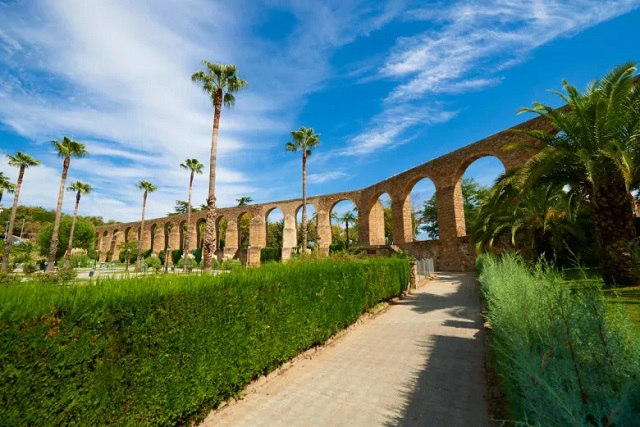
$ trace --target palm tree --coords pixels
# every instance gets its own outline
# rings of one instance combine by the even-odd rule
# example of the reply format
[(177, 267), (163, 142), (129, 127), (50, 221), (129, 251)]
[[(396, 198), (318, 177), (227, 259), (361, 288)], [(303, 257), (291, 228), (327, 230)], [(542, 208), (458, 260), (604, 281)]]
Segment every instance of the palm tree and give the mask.
[(30, 167), (39, 165), (40, 161), (36, 160), (31, 156), (18, 151), (15, 155), (7, 155), (9, 161), (9, 165), (19, 167), (19, 172), (17, 181), (15, 187), (14, 199), (8, 228), (5, 232), (5, 244), (3, 258), (2, 269), (6, 271), (8, 265), (8, 261), (10, 253), (10, 249), (12, 241), (11, 237), (16, 215), (20, 190), (25, 170)]
[(568, 240), (575, 240), (584, 246), (585, 240), (584, 232), (577, 220), (579, 211), (584, 202), (584, 196), (573, 189), (567, 191), (562, 183), (549, 183), (524, 190), (518, 183), (519, 170), (512, 170), (503, 174), (499, 177), (476, 214), (472, 237), (479, 252), (494, 248), (497, 242), (501, 242), (501, 237), (510, 235), (512, 245), (533, 261), (544, 254), (547, 259), (554, 259), (568, 247)]
[(253, 201), (251, 197), (247, 196), (244, 196), (236, 200), (238, 203), (237, 207), (245, 206), (249, 204)]
[(145, 180), (141, 180), (136, 186), (138, 189), (143, 190), (143, 194), (142, 213), (140, 229), (138, 239), (137, 252), (136, 269), (139, 270), (140, 268), (142, 253), (142, 242), (144, 235), (144, 222), (146, 206), (147, 197), (149, 193), (156, 191), (158, 187), (154, 185), (150, 182)]
[(68, 245), (65, 257), (65, 266), (70, 266), (71, 253), (73, 246), (73, 238), (77, 216), (78, 209), (80, 200), (82, 195), (86, 195), (92, 192), (93, 190), (92, 186), (78, 180), (72, 183), (66, 190), (69, 191), (76, 192), (76, 199), (72, 221)]
[(208, 274), (211, 270), (212, 257), (215, 249), (216, 240), (215, 205), (216, 200), (215, 195), (216, 162), (217, 158), (217, 144), (221, 111), (223, 105), (229, 108), (235, 103), (234, 93), (246, 87), (247, 82), (237, 76), (237, 67), (233, 65), (213, 64), (203, 59), (202, 64), (206, 67), (206, 71), (199, 71), (190, 76), (193, 82), (201, 85), (202, 89), (210, 98), (213, 104), (214, 112), (210, 165), (209, 188), (208, 192), (205, 237), (205, 242), (203, 250), (203, 268)]
[(188, 229), (189, 231), (191, 224), (190, 220), (192, 208), (191, 205), (192, 191), (192, 187), (195, 173), (201, 174), (204, 167), (197, 159), (187, 159), (184, 163), (180, 164), (180, 167), (186, 170), (190, 170), (190, 175), (188, 195), (187, 208), (187, 232), (185, 236), (184, 247), (183, 256), (184, 254), (184, 272), (187, 272), (189, 248), (190, 241)]
[(578, 189), (587, 196), (589, 210), (594, 226), (594, 236), (597, 243), (603, 278), (606, 286), (619, 286), (640, 285), (640, 267), (635, 258), (637, 243), (636, 232), (633, 221), (632, 197), (630, 191), (640, 180), (640, 90), (634, 81), (635, 63), (626, 63), (614, 69), (604, 77), (591, 83), (582, 94), (573, 86), (563, 80), (563, 86), (566, 93), (554, 92), (566, 102), (569, 108), (557, 110), (534, 101), (533, 108), (522, 108), (521, 112), (533, 112), (549, 120), (558, 130), (557, 134), (540, 131), (524, 131), (527, 135), (546, 144), (522, 169), (523, 182), (526, 188), (549, 182), (567, 184), (574, 189)]
[(344, 224), (345, 224), (346, 242), (345, 246), (348, 250), (349, 246), (349, 227), (350, 223), (353, 224), (356, 220), (357, 217), (353, 214), (353, 212), (349, 210), (349, 211), (344, 212), (343, 215), (338, 218), (338, 221)]
[[(3, 192), (6, 191), (9, 193), (13, 193), (15, 189), (15, 185), (14, 184), (10, 182), (9, 178), (4, 175), (4, 173), (0, 172), (0, 201), (1, 202), (3, 196)], [(1, 203), (0, 203), (0, 207), (1, 207)]]
[(48, 260), (47, 271), (49, 274), (54, 272), (56, 256), (59, 240), (59, 230), (65, 186), (67, 176), (70, 163), (71, 156), (79, 157), (83, 157), (89, 154), (83, 143), (72, 140), (65, 136), (62, 141), (52, 140), (52, 144), (56, 148), (58, 156), (64, 158), (63, 163), (63, 168), (62, 173), (55, 219)]
[(319, 145), (320, 141), (319, 140), (320, 134), (313, 134), (314, 130), (311, 128), (300, 127), (300, 129), (291, 132), (293, 142), (287, 142), (284, 148), (288, 151), (297, 152), (299, 148), (302, 152), (302, 197), (303, 201), (302, 210), (302, 239), (303, 251), (306, 251), (307, 241), (307, 221), (306, 198), (306, 167), (307, 157), (311, 155), (312, 149)]

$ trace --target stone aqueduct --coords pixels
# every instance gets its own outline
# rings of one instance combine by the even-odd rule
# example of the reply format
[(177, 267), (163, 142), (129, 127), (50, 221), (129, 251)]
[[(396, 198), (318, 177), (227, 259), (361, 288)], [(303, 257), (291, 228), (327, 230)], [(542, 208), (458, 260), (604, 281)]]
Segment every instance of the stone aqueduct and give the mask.
[[(358, 214), (359, 246), (370, 253), (383, 253), (385, 249), (384, 220), (383, 206), (378, 198), (383, 194), (388, 194), (391, 200), (393, 231), (393, 244), (417, 257), (432, 257), (437, 270), (454, 271), (474, 270), (475, 251), (466, 234), (461, 186), (462, 176), (468, 166), (481, 157), (494, 156), (500, 160), (507, 171), (526, 162), (534, 153), (530, 150), (521, 148), (515, 149), (505, 149), (507, 145), (527, 138), (519, 133), (506, 130), (427, 162), (363, 189), (338, 193), (308, 197), (307, 202), (315, 208), (318, 222), (319, 250), (328, 253), (332, 237), (330, 218), (332, 208), (341, 201), (349, 200), (355, 204)], [(219, 259), (238, 257), (239, 252), (239, 225), (241, 216), (248, 212), (251, 218), (249, 248), (246, 255), (248, 265), (258, 265), (260, 261), (260, 250), (266, 246), (267, 219), (271, 210), (280, 209), (284, 217), (283, 260), (288, 257), (297, 241), (296, 213), (302, 205), (302, 199), (296, 199), (248, 205), (240, 207), (218, 208), (216, 221), (226, 218), (228, 222), (225, 238), (226, 248), (216, 253)], [(413, 186), (423, 178), (429, 178), (435, 185), (440, 240), (413, 241), (410, 196)], [(146, 220), (142, 236), (144, 250), (151, 249), (156, 255), (167, 246), (174, 248), (182, 248), (180, 227), (186, 222), (187, 214)], [(100, 252), (101, 262), (105, 260), (108, 252), (115, 254), (118, 248), (130, 235), (139, 236), (140, 221), (97, 227), (97, 248)], [(194, 212), (188, 232), (191, 242), (199, 242), (199, 225), (205, 221), (205, 212)], [(517, 125), (513, 129), (542, 129), (552, 131), (549, 123), (539, 117)]]

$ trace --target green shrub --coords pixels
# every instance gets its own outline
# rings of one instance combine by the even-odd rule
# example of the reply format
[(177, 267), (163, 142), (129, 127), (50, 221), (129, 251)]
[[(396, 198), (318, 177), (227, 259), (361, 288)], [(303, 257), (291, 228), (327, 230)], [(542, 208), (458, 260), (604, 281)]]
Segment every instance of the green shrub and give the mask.
[(598, 284), (586, 279), (571, 287), (560, 274), (540, 263), (531, 270), (511, 255), (499, 259), (485, 255), (480, 263), (481, 267), (480, 281), (488, 310), (488, 319), (492, 327), (491, 342), (493, 355), (515, 418), (532, 425), (556, 426), (577, 425), (634, 425), (640, 418), (640, 405), (638, 389), (640, 382), (640, 340), (627, 315), (618, 308), (608, 307)]
[(37, 271), (37, 267), (35, 263), (34, 262), (30, 262), (22, 265), (22, 269), (24, 274), (28, 276), (36, 272)]
[(171, 258), (172, 264), (176, 265), (180, 260), (181, 259), (183, 254), (183, 250), (181, 249), (176, 249), (171, 251)]
[[(189, 258), (188, 261), (187, 267), (188, 271), (192, 271), (194, 269), (198, 267), (198, 263), (193, 258)], [(184, 260), (182, 259), (180, 259), (176, 265), (177, 268), (183, 268), (184, 264)]]
[(232, 274), (197, 276), (168, 275), (101, 281), (92, 286), (40, 286), (36, 284), (0, 288), (0, 418), (3, 425), (177, 425), (238, 393), (249, 381), (268, 372), (305, 349), (320, 343), (358, 318), (362, 313), (382, 300), (397, 296), (407, 285), (409, 278), (408, 264), (401, 260), (377, 259), (343, 264), (329, 261), (300, 263), (291, 265), (273, 264), (257, 269), (244, 269)]
[(239, 259), (234, 259), (228, 258), (230, 259), (225, 259), (220, 265), (220, 269), (225, 270), (233, 270), (242, 268), (242, 264)]
[(157, 257), (153, 257), (151, 256), (144, 259), (144, 262), (149, 269), (154, 269), (156, 273), (162, 270), (163, 266), (162, 261)]
[(194, 256), (197, 263), (200, 264), (202, 257), (202, 248), (195, 248), (197, 249), (193, 249), (191, 252)]
[(270, 262), (277, 262), (281, 260), (281, 255), (282, 251), (281, 248), (267, 247), (261, 249), (261, 258), (260, 256), (261, 263)]

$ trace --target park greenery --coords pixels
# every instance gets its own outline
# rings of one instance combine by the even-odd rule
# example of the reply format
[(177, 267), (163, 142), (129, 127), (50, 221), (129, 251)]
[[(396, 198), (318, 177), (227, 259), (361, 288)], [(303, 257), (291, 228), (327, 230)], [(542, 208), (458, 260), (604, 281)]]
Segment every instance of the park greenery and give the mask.
[(621, 426), (636, 425), (640, 415), (640, 329), (634, 329), (627, 312), (619, 305), (608, 303), (598, 280), (584, 279), (578, 282), (569, 282), (550, 264), (541, 261), (532, 268), (513, 255), (506, 255), (501, 258), (486, 256), (479, 257), (479, 279), (487, 308), (487, 319), (491, 326), (491, 352), (509, 402), (512, 418), (525, 425), (564, 426), (568, 425)]
[(56, 286), (26, 285), (0, 288), (0, 362), (4, 368), (0, 371), (0, 418), (8, 425), (174, 425), (206, 412), (228, 398), (236, 396), (249, 381), (267, 373), (297, 354), (323, 342), (380, 302), (399, 295), (409, 282), (409, 267), (406, 258), (341, 261), (326, 260), (268, 264), (259, 269), (243, 269), (230, 274), (211, 276), (164, 276), (101, 281), (95, 286)]

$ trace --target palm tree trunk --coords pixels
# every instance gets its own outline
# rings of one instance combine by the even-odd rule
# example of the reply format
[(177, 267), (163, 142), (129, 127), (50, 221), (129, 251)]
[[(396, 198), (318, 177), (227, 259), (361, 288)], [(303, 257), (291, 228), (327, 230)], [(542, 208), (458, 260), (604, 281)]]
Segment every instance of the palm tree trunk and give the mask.
[(65, 188), (65, 184), (70, 163), (70, 157), (65, 157), (63, 163), (63, 167), (58, 199), (55, 219), (49, 254), (47, 269), (47, 273), (53, 273), (55, 269), (55, 263), (59, 240), (59, 230), (64, 193)]
[(81, 195), (79, 190), (76, 195), (76, 201), (72, 221), (68, 245), (65, 257), (65, 267), (69, 267), (70, 263), (73, 240), (74, 231), (77, 217), (77, 213)]
[(187, 266), (188, 264), (188, 259), (190, 239), (189, 238), (189, 232), (191, 225), (190, 219), (191, 217), (191, 213), (192, 185), (195, 173), (192, 169), (190, 176), (190, 181), (188, 195), (187, 230), (184, 243), (184, 248), (183, 255), (184, 259), (183, 266), (183, 271), (186, 273), (188, 270)]
[(215, 222), (216, 214), (215, 182), (216, 176), (217, 145), (219, 129), (220, 115), (222, 107), (222, 89), (217, 90), (214, 105), (214, 115), (210, 164), (209, 193), (207, 201), (207, 208), (205, 230), (205, 240), (202, 258), (204, 272), (211, 273), (212, 257), (215, 251), (216, 239), (216, 226)]
[(594, 224), (595, 236), (599, 252), (603, 279), (606, 286), (640, 286), (640, 269), (635, 256), (637, 245), (636, 230), (633, 222), (632, 197), (627, 191), (623, 178), (619, 176), (610, 176), (603, 185), (598, 186), (596, 197), (590, 196), (590, 209)]
[(345, 221), (346, 233), (346, 249), (350, 248), (349, 247), (349, 222), (347, 221)]
[(3, 271), (7, 270), (12, 240), (12, 232), (16, 216), (19, 197), (20, 190), (25, 168), (24, 166), (21, 166), (19, 172), (18, 178), (16, 184), (12, 209), (10, 217), (9, 225), (5, 233), (5, 243), (3, 257), (2, 267)]
[(146, 203), (148, 192), (145, 190), (143, 194), (143, 198), (142, 213), (140, 229), (138, 238), (137, 253), (136, 266), (136, 270), (139, 271), (141, 262), (142, 250), (142, 242), (144, 234), (144, 221), (145, 215)]
[(302, 154), (302, 192), (303, 196), (302, 219), (302, 228), (301, 232), (302, 236), (302, 253), (306, 253), (307, 247), (307, 222), (306, 199), (306, 159), (307, 161), (306, 152), (306, 148), (303, 147)]

